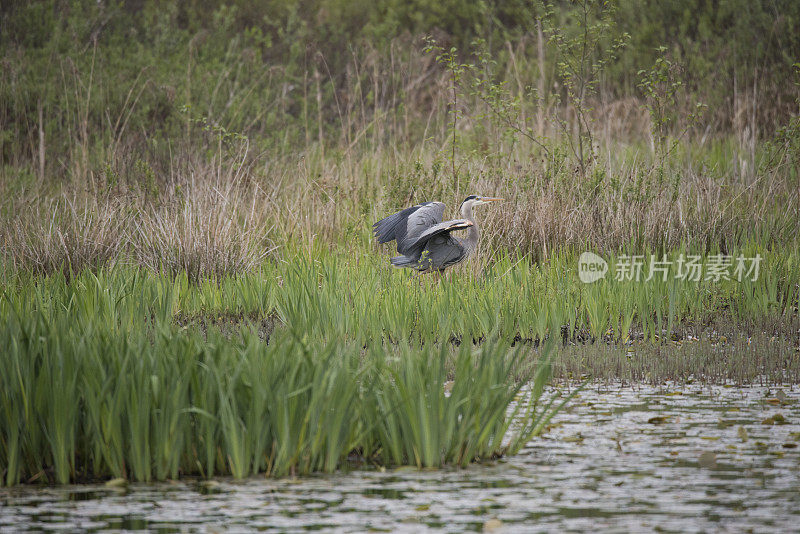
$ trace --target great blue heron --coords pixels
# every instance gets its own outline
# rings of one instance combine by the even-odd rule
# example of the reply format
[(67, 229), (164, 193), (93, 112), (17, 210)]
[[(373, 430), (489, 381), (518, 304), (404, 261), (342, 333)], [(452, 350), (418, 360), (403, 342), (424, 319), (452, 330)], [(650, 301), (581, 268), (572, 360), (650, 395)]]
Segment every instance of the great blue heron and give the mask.
[[(403, 210), (379, 221), (372, 226), (379, 243), (388, 243), (395, 239), (399, 256), (391, 258), (391, 263), (396, 267), (412, 268), (422, 272), (436, 271), (441, 272), (446, 268), (464, 260), (476, 250), (480, 235), (479, 227), (472, 215), (472, 207), (503, 199), (470, 195), (462, 203), (460, 209), (463, 218), (442, 222), (445, 206), (442, 202), (426, 202)], [(469, 228), (467, 238), (463, 239), (450, 235), (452, 231)]]

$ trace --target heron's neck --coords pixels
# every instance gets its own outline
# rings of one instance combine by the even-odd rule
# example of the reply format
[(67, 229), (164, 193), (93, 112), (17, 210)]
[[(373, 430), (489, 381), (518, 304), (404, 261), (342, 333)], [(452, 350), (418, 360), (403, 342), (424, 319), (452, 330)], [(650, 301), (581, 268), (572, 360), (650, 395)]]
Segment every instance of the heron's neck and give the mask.
[(466, 239), (464, 240), (469, 247), (471, 252), (475, 250), (477, 247), (480, 236), (480, 230), (477, 222), (474, 218), (472, 212), (472, 205), (468, 204), (464, 204), (461, 208), (462, 217), (473, 223), (468, 232)]

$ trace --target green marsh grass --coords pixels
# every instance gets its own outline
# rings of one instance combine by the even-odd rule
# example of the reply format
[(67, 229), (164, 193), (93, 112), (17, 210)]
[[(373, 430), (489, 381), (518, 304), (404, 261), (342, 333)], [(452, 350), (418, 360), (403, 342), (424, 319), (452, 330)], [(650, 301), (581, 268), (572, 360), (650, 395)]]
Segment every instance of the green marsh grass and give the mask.
[[(697, 88), (673, 106), (677, 122), (689, 124), (690, 103), (705, 99), (714, 118), (706, 125), (666, 133), (674, 152), (655, 151), (648, 141), (647, 101), (624, 89), (639, 78), (620, 64), (599, 75), (597, 100), (588, 102), (598, 147), (589, 165), (568, 155), (573, 127), (582, 130), (583, 115), (560, 90), (570, 84), (556, 75), (559, 47), (528, 39), (530, 28), (497, 28), (495, 72), (501, 107), (517, 111), (504, 123), (479, 92), (454, 86), (454, 74), (403, 36), (383, 31), (379, 44), (353, 45), (338, 28), (331, 46), (290, 46), (261, 40), (262, 32), (243, 11), (205, 9), (194, 18), (201, 32), (185, 26), (178, 11), (162, 14), (156, 27), (124, 10), (90, 2), (67, 17), (40, 17), (41, 5), (10, 11), (0, 91), (7, 99), (0, 171), (0, 392), (0, 475), (4, 484), (116, 477), (148, 481), (188, 475), (277, 475), (336, 470), (352, 458), (373, 464), (457, 465), (521, 447), (560, 405), (538, 402), (550, 374), (656, 380), (676, 374), (747, 380), (797, 376), (798, 282), (797, 91), (788, 85), (787, 52), (760, 70), (725, 60), (741, 90)], [(450, 208), (469, 193), (506, 197), (506, 203), (477, 214), (484, 230), (480, 256), (440, 281), (393, 270), (369, 234), (370, 223), (418, 201), (444, 200)], [(762, 254), (765, 259), (759, 280), (618, 282), (611, 277), (587, 286), (577, 281), (576, 256), (587, 248), (607, 257), (613, 275), (621, 252), (644, 254)], [(535, 117), (540, 141), (532, 144), (511, 131)], [(127, 54), (131, 21), (138, 31), (137, 54)], [(296, 44), (321, 32), (303, 32), (283, 40)], [(671, 361), (661, 349), (685, 341)], [(654, 60), (651, 45), (633, 55)], [(543, 102), (522, 88), (539, 86)], [(774, 97), (756, 99), (756, 87)], [(715, 66), (712, 54), (699, 62)]]
[[(16, 280), (5, 285), (0, 303), (2, 356), (0, 416), (0, 472), (5, 485), (36, 480), (62, 483), (111, 477), (143, 481), (173, 479), (180, 476), (229, 474), (239, 478), (259, 473), (277, 476), (336, 470), (354, 456), (375, 464), (431, 466), (459, 464), (503, 454), (542, 429), (513, 430), (508, 410), (528, 380), (509, 380), (510, 369), (521, 369), (527, 352), (501, 344), (461, 345), (455, 358), (455, 385), (448, 394), (442, 384), (452, 378), (448, 345), (363, 345), (363, 338), (348, 339), (348, 323), (325, 330), (309, 330), (303, 316), (289, 305), (291, 295), (283, 294), (275, 301), (285, 320), (298, 322), (276, 330), (267, 344), (252, 327), (244, 326), (232, 337), (177, 325), (172, 315), (189, 292), (204, 304), (225, 305), (225, 300), (208, 300), (208, 288), (184, 285), (180, 280), (119, 268), (96, 274), (86, 271), (69, 281), (61, 274), (45, 279)], [(296, 298), (310, 298), (303, 284), (292, 288)], [(320, 314), (331, 301), (318, 299), (313, 303)], [(318, 281), (321, 273), (313, 271), (305, 282)], [(322, 270), (335, 277), (335, 266)], [(547, 417), (546, 411), (530, 417)]]
[[(667, 362), (655, 353), (681, 331), (731, 329), (732, 349), (747, 350), (751, 335), (760, 348), (764, 336), (778, 336), (780, 347), (766, 351), (779, 359), (769, 365), (737, 363), (728, 376), (755, 380), (764, 369), (777, 378), (791, 376), (799, 364), (790, 340), (798, 325), (798, 252), (765, 253), (758, 281), (654, 279), (648, 282), (618, 281), (611, 276), (589, 285), (578, 281), (576, 257), (563, 253), (542, 264), (501, 255), (481, 270), (457, 269), (442, 281), (390, 268), (383, 257), (365, 249), (349, 254), (321, 249), (282, 261), (265, 262), (253, 273), (190, 282), (185, 274), (173, 276), (127, 266), (46, 277), (6, 273), (0, 294), (0, 370), (0, 472), (4, 485), (37, 480), (61, 483), (109, 477), (146, 481), (225, 474), (243, 478), (260, 472), (275, 476), (338, 470), (352, 460), (381, 465), (456, 466), (516, 450), (541, 430), (559, 405), (539, 401), (553, 368), (559, 376), (580, 376), (587, 368), (600, 376), (640, 377), (668, 376)], [(719, 379), (726, 374), (707, 354), (724, 353), (727, 345), (715, 341), (684, 349), (675, 364), (685, 378), (694, 366)], [(607, 357), (576, 366), (587, 353), (565, 361), (566, 348), (552, 350), (556, 342), (596, 344)], [(225, 329), (196, 319), (226, 315), (232, 320)], [(264, 318), (272, 318), (274, 327), (264, 334)]]
[[(364, 344), (407, 341), (416, 343), (475, 342), (493, 333), (505, 341), (546, 339), (555, 314), (561, 319), (568, 338), (623, 341), (641, 335), (654, 343), (685, 323), (700, 326), (720, 317), (730, 321), (730, 328), (749, 328), (756, 323), (770, 323), (783, 333), (791, 332), (791, 324), (796, 323), (800, 276), (797, 250), (790, 249), (779, 252), (764, 252), (758, 279), (693, 280), (677, 278), (673, 269), (664, 281), (657, 275), (647, 282), (645, 268), (640, 281), (615, 280), (616, 261), (612, 256), (606, 279), (586, 285), (577, 278), (577, 254), (562, 254), (540, 264), (510, 256), (499, 256), (477, 274), (467, 268), (456, 269), (441, 281), (391, 268), (380, 254), (357, 250), (352, 254), (324, 251), (309, 255), (301, 254), (284, 262), (268, 262), (256, 273), (193, 286), (178, 281), (175, 307), (183, 314), (197, 317), (232, 312), (254, 317), (275, 315), (279, 323), (303, 331), (311, 338), (339, 337)], [(676, 262), (680, 251), (666, 255)]]

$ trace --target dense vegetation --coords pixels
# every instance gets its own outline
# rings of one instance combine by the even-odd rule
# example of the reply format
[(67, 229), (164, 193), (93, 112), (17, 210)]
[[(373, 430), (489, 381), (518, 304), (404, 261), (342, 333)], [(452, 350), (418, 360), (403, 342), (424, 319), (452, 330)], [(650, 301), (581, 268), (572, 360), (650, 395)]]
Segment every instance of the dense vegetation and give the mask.
[[(0, 474), (5, 485), (33, 479), (62, 482), (112, 476), (145, 480), (197, 475), (330, 471), (351, 462), (428, 466), (471, 461), (514, 450), (545, 427), (543, 406), (517, 401), (534, 375), (533, 398), (537, 399), (552, 367), (565, 379), (593, 371), (605, 377), (796, 381), (800, 375), (798, 344), (800, 170), (800, 8), (796, 2), (631, 2), (371, 2), (41, 1), (0, 6), (0, 199), (0, 344), (9, 349), (0, 353)], [(417, 201), (443, 200), (451, 207), (473, 192), (507, 198), (503, 205), (477, 212), (484, 234), (479, 256), (439, 282), (392, 270), (369, 234), (372, 221)], [(704, 268), (722, 258), (763, 257), (759, 276), (624, 281), (613, 276), (626, 255), (663, 258), (696, 255)], [(578, 281), (577, 254), (590, 249), (609, 261), (610, 275), (592, 285)], [(543, 341), (564, 343), (541, 359)]]
[[(440, 466), (447, 463), (463, 465), (474, 460), (516, 451), (544, 428), (558, 404), (538, 403), (549, 374), (549, 362), (542, 362), (536, 371), (521, 371), (520, 381), (509, 380), (516, 367), (521, 367), (522, 352), (488, 344), (475, 354), (466, 346), (455, 353), (451, 370), (444, 364), (450, 353), (445, 346), (412, 349), (405, 343), (388, 352), (379, 344), (365, 350), (334, 335), (326, 341), (299, 328), (276, 332), (266, 346), (254, 331), (243, 330), (235, 339), (176, 330), (172, 323), (173, 300), (181, 295), (180, 285), (134, 272), (84, 276), (70, 283), (55, 279), (46, 284), (27, 284), (1, 304), (4, 323), (0, 412), (0, 464), (5, 485), (43, 476), (63, 484), (76, 479), (110, 476), (146, 481), (196, 473), (205, 476), (228, 473), (238, 478), (259, 472), (274, 476), (335, 470), (348, 460), (389, 465)], [(521, 392), (527, 379), (532, 379), (531, 388)], [(516, 399), (514, 413), (506, 411)], [(288, 290), (284, 299), (295, 297)]]
[[(543, 430), (564, 399), (541, 397), (554, 365), (561, 378), (585, 369), (584, 355), (531, 350), (530, 340), (593, 339), (627, 341), (620, 362), (631, 369), (634, 350), (649, 361), (639, 379), (724, 377), (744, 380), (797, 381), (800, 377), (800, 360), (794, 347), (774, 342), (798, 327), (787, 320), (797, 301), (797, 255), (764, 266), (764, 275), (757, 283), (665, 282), (582, 285), (569, 275), (570, 265), (559, 260), (540, 272), (503, 258), (478, 280), (466, 272), (443, 284), (423, 283), (362, 257), (360, 267), (339, 254), (320, 252), (312, 257), (297, 256), (289, 264), (267, 265), (250, 275), (192, 284), (186, 276), (158, 276), (147, 270), (120, 267), (76, 276), (25, 277), (4, 285), (0, 308), (0, 369), (0, 465), (4, 484), (38, 480), (61, 482), (119, 477), (144, 481), (190, 475), (234, 474), (237, 478), (263, 472), (272, 476), (333, 470), (348, 465), (457, 465), (514, 452)], [(717, 339), (694, 355), (673, 351), (665, 372), (662, 354), (644, 348), (685, 320), (701, 323), (723, 317), (725, 327), (745, 331), (747, 339), (726, 351), (726, 340)], [(617, 358), (595, 352), (588, 357), (612, 368), (609, 377), (621, 376)], [(765, 343), (757, 335), (765, 329), (773, 339)], [(679, 340), (688, 344), (699, 339), (684, 333)], [(644, 325), (642, 334), (630, 330), (636, 322)], [(574, 325), (587, 325), (587, 331), (571, 332)]]
[[(268, 250), (289, 240), (336, 242), (364, 232), (367, 223), (410, 202), (438, 198), (452, 203), (469, 193), (487, 191), (510, 198), (502, 213), (487, 214), (493, 245), (541, 258), (565, 246), (620, 252), (626, 246), (672, 248), (685, 244), (702, 253), (755, 241), (770, 247), (793, 243), (797, 232), (798, 90), (792, 64), (799, 59), (797, 3), (652, 3), (649, 9), (605, 2), (488, 5), (321, 2), (311, 5), (263, 2), (173, 4), (39, 1), (5, 6), (0, 37), (5, 75), (0, 82), (0, 137), (3, 234), (12, 263), (49, 272), (68, 261), (74, 270), (124, 254), (146, 265), (203, 235), (214, 249), (227, 249), (235, 271), (259, 263), (247, 253)], [(90, 251), (77, 252), (87, 240), (97, 245)], [(433, 46), (421, 38), (425, 31), (435, 36)], [(146, 241), (155, 231), (164, 243)]]

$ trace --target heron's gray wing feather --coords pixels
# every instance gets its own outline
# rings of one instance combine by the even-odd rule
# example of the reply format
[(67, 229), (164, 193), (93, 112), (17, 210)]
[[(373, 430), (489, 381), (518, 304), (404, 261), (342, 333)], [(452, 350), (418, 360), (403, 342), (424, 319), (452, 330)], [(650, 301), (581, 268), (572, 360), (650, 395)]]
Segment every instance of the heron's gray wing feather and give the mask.
[(440, 269), (460, 262), (466, 257), (467, 252), (460, 242), (456, 239), (448, 234), (439, 234), (428, 240), (426, 250), (427, 254), (423, 253), (423, 258), (427, 258), (430, 261), (426, 268), (435, 269)]
[[(404, 246), (406, 251), (423, 248), (428, 241), (435, 236), (453, 231), (470, 227), (474, 224), (466, 219), (457, 219), (455, 220), (447, 221), (432, 225), (413, 239), (407, 239), (408, 243)], [(400, 251), (405, 254), (407, 252)]]
[(439, 202), (431, 202), (420, 206), (420, 208), (409, 215), (406, 224), (406, 231), (401, 235), (400, 231), (397, 232), (397, 249), (401, 254), (406, 254), (413, 249), (415, 244), (422, 234), (442, 221), (445, 205)]
[(404, 253), (405, 245), (411, 231), (417, 236), (426, 229), (442, 220), (445, 207), (443, 203), (437, 202), (426, 202), (403, 210), (379, 221), (372, 226), (379, 243), (386, 243), (396, 239), (399, 252)]
[(379, 243), (387, 243), (396, 239), (399, 229), (404, 236), (404, 233), (409, 215), (420, 208), (420, 206), (413, 206), (389, 216), (377, 222), (373, 225), (373, 232)]

